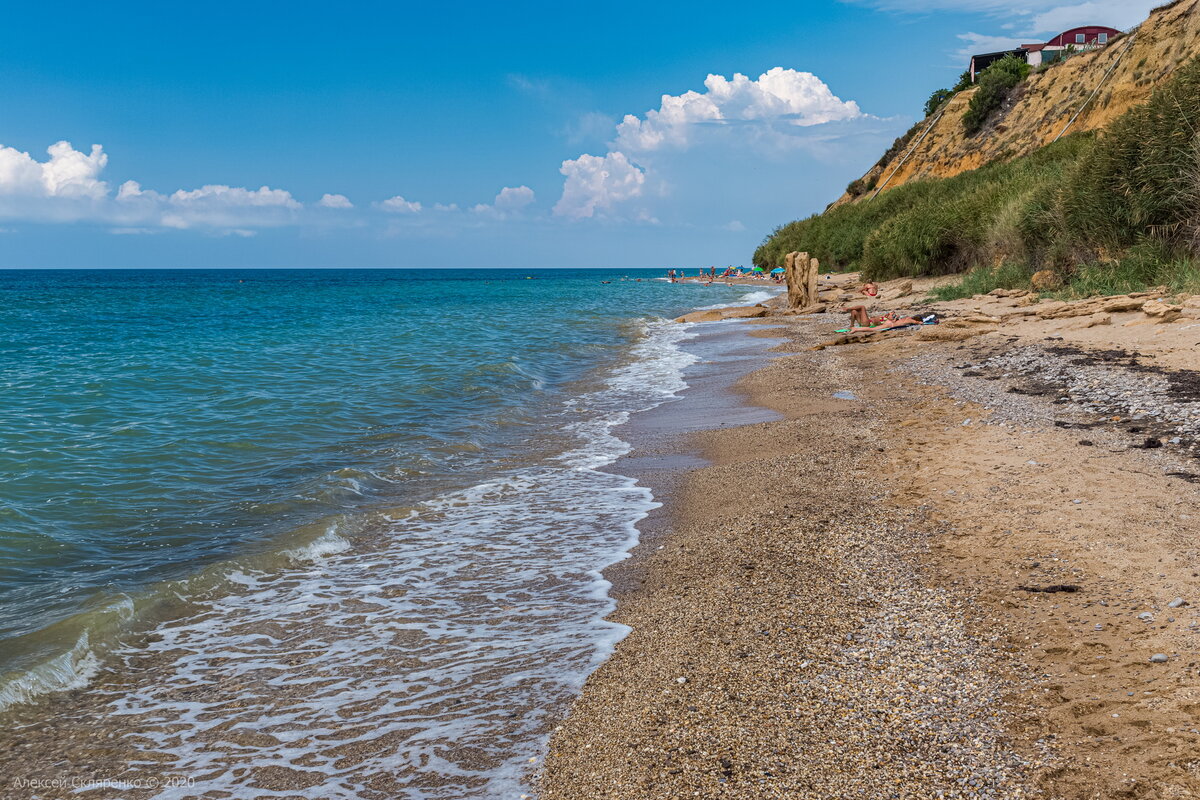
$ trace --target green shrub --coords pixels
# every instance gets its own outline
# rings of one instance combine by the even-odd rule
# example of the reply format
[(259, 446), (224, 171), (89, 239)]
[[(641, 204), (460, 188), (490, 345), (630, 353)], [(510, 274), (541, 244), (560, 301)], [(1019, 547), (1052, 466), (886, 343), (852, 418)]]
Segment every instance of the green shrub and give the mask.
[(1072, 169), (1060, 193), (1061, 221), (1057, 234), (1070, 243), (1073, 260), (1084, 262), (1112, 256), (1139, 243), (1146, 235), (1158, 238), (1170, 248), (1196, 250), (1196, 234), (1200, 210), (1200, 58), (1178, 69), (1172, 80), (1156, 91), (1146, 104), (1131, 110), (1106, 128), (1096, 147)]
[(1059, 294), (1065, 298), (1074, 298), (1144, 291), (1159, 286), (1166, 286), (1168, 293), (1200, 293), (1200, 261), (1181, 255), (1160, 241), (1147, 239), (1127, 251), (1123, 257), (1111, 262), (1095, 262), (1078, 267), (1073, 273), (1065, 290)]
[(1077, 134), (1012, 161), (997, 161), (950, 178), (912, 181), (865, 201), (832, 207), (826, 213), (780, 226), (758, 247), (753, 262), (761, 266), (781, 264), (787, 251), (807, 251), (822, 261), (823, 268), (837, 270), (861, 269), (869, 279), (965, 273), (961, 283), (938, 291), (942, 297), (969, 296), (1003, 286), (1026, 286), (1031, 273), (1049, 267), (1067, 280), (1066, 294), (1114, 293), (1165, 285), (1176, 291), (1200, 291), (1200, 57), (1179, 67), (1170, 81), (1158, 89), (1146, 104), (1128, 112), (1099, 133)]
[(1029, 73), (1030, 67), (1027, 62), (1010, 54), (990, 65), (977, 76), (977, 92), (972, 96), (963, 118), (964, 129), (968, 135), (973, 135), (979, 131), (994, 111), (1000, 107), (1013, 88), (1019, 84)]
[(955, 94), (955, 90), (945, 89), (939, 89), (931, 94), (924, 107), (925, 116), (928, 117), (934, 113), (943, 103)]
[(916, 123), (903, 135), (895, 140), (891, 146), (876, 163), (876, 166), (882, 167), (886, 165), (904, 150), (905, 150), (912, 139), (924, 125), (924, 120)]
[(966, 274), (959, 283), (940, 287), (933, 291), (934, 298), (941, 300), (951, 300), (967, 298), (979, 294), (986, 294), (997, 288), (1018, 288), (1029, 289), (1031, 274), (1027, 265), (1017, 262), (1006, 261), (996, 267), (976, 267)]

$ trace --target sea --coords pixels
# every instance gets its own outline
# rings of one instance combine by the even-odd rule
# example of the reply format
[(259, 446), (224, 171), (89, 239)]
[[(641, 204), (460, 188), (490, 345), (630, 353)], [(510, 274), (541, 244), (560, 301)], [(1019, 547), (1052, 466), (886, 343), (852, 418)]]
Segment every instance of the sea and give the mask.
[(668, 283), (660, 270), (226, 270), (0, 271), (0, 797), (517, 798), (528, 796), (549, 735), (590, 673), (628, 631), (604, 618), (614, 607), (602, 569), (625, 557), (638, 538), (637, 524), (657, 503), (648, 489), (610, 468), (630, 447), (619, 431), (631, 416), (678, 398), (697, 355), (687, 349), (700, 327), (669, 321), (692, 308), (762, 301), (770, 288)]

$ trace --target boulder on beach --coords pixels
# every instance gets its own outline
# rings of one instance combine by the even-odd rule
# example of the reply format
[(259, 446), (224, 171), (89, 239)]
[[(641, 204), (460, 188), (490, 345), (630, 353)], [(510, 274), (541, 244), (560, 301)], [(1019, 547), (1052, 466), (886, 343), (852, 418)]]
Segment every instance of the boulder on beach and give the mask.
[(1183, 306), (1169, 304), (1156, 300), (1150, 300), (1145, 302), (1141, 306), (1141, 311), (1149, 316), (1158, 317), (1164, 317), (1170, 314), (1174, 314), (1177, 317)]
[(764, 317), (769, 314), (769, 309), (761, 305), (729, 308), (721, 310), (722, 318), (755, 318)]
[(1087, 318), (1077, 327), (1084, 328), (1090, 328), (1100, 326), (1112, 325), (1112, 318), (1111, 314), (1105, 313), (1097, 313)]
[(770, 309), (762, 305), (739, 307), (693, 311), (678, 318), (674, 321), (684, 323), (713, 322), (726, 319), (761, 318), (769, 315)]
[(719, 321), (724, 318), (720, 310), (704, 310), (689, 313), (676, 318), (675, 322), (687, 323), (708, 322)]
[(1099, 309), (1103, 312), (1112, 313), (1118, 313), (1135, 311), (1140, 309), (1144, 303), (1144, 299), (1127, 295), (1106, 298)]
[(884, 291), (881, 295), (879, 299), (883, 301), (890, 301), (911, 295), (913, 292), (913, 282), (910, 280), (905, 280), (899, 284)]

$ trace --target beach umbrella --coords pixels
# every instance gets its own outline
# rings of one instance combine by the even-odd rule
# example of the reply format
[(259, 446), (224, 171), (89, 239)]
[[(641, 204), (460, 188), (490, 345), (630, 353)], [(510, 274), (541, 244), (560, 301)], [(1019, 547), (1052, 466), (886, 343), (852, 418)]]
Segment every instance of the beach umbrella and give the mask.
[(771, 270), (771, 274), (774, 274), (783, 273), (787, 270), (781, 267), (778, 267)]
[(756, 266), (753, 268), (753, 272), (763, 272), (763, 270), (760, 266)]

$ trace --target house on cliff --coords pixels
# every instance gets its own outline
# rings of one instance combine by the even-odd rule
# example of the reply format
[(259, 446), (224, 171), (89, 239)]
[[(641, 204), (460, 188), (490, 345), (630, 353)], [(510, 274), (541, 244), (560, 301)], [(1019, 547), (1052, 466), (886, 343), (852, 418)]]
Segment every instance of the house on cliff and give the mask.
[(1105, 46), (1122, 32), (1105, 26), (1081, 26), (1062, 32), (1045, 43), (1023, 44), (1015, 49), (975, 55), (971, 57), (970, 68), (971, 81), (975, 82), (978, 73), (994, 62), (1010, 55), (1026, 60), (1029, 65), (1035, 68), (1053, 63), (1071, 52), (1095, 49)]

